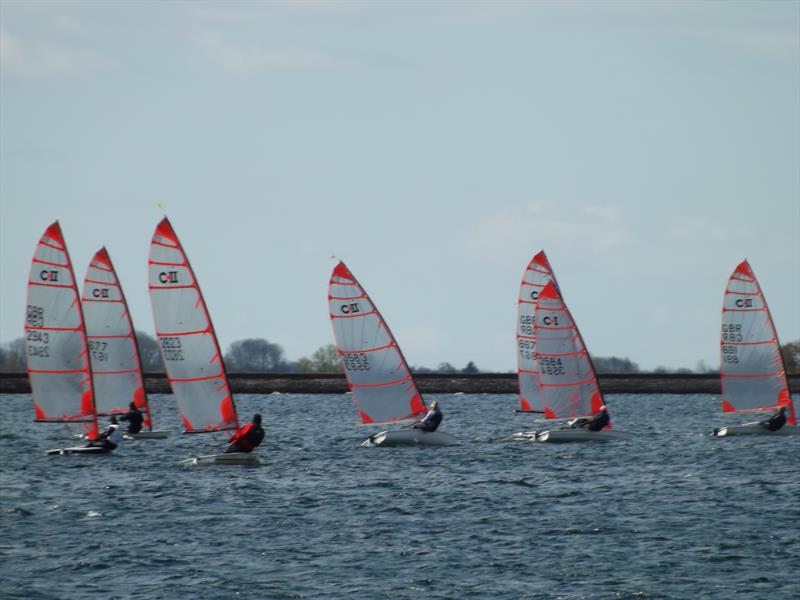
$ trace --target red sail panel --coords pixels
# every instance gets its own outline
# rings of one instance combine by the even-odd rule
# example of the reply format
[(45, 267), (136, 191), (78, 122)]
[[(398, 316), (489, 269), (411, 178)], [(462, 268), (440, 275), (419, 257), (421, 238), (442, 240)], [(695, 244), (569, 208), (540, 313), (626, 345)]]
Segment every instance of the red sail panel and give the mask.
[(70, 258), (59, 223), (55, 221), (45, 232), (39, 241), (33, 257), (28, 283), (25, 329), (27, 365), (32, 391), (35, 417), (38, 422), (76, 422), (90, 439), (94, 439), (98, 431), (92, 373), (88, 353), (88, 344), (80, 299)]
[(539, 371), (535, 343), (534, 320), (535, 306), (540, 292), (548, 282), (553, 281), (558, 288), (556, 280), (544, 251), (539, 251), (529, 262), (523, 275), (518, 298), (518, 307), (516, 333), (516, 344), (518, 368), (518, 377), (520, 393), (520, 410), (527, 411), (543, 411), (544, 407), (539, 384)]
[[(547, 418), (569, 418), (587, 416), (599, 410), (604, 403), (589, 354), (581, 335), (555, 284), (551, 280), (540, 293), (535, 308), (535, 330), (539, 370), (539, 379)], [(606, 429), (611, 428), (610, 422)]]
[(787, 406), (789, 414), (787, 420), (792, 426), (797, 424), (796, 415), (791, 398), (777, 334), (764, 295), (749, 263), (745, 259), (733, 271), (726, 286), (722, 310), (722, 323), (720, 335), (722, 402), (724, 412), (774, 411), (778, 406)]
[(426, 408), (406, 361), (395, 339), (381, 315), (359, 283), (342, 261), (333, 270), (329, 283), (329, 312), (337, 347), (357, 410), (363, 423), (370, 424), (405, 422), (418, 419), (425, 414)]
[(127, 413), (131, 401), (144, 413), (144, 427), (152, 430), (152, 418), (145, 391), (138, 345), (126, 299), (112, 262), (105, 248), (101, 248), (94, 256), (89, 266), (85, 279), (82, 300), (94, 380), (96, 410), (98, 414)]
[(217, 338), (198, 283), (181, 244), (166, 216), (158, 225), (151, 241), (149, 261), (149, 289), (157, 336), (168, 377), (187, 433), (225, 430), (234, 431), (238, 429), (239, 423)]

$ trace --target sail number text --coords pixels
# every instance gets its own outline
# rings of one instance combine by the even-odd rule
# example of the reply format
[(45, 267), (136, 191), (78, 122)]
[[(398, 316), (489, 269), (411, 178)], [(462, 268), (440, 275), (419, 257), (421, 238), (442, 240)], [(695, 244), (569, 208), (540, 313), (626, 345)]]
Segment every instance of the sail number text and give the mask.
[[(49, 333), (45, 331), (30, 330), (26, 332), (27, 350), (28, 356), (33, 357), (49, 358)], [(45, 316), (43, 307), (27, 305), (26, 318), (26, 323), (28, 327), (44, 327), (44, 320)]]
[(534, 335), (535, 319), (534, 315), (520, 315), (519, 331), (523, 335)]
[(518, 340), (519, 351), (520, 357), (527, 360), (536, 360), (535, 343), (531, 340), (523, 339)]
[(168, 361), (183, 361), (184, 357), (182, 351), (182, 345), (179, 337), (161, 337), (160, 340), (162, 352), (164, 359)]
[(366, 371), (370, 369), (370, 366), (366, 354), (362, 353), (345, 353), (341, 355), (346, 370), (351, 371)]
[(538, 357), (540, 373), (550, 375), (562, 375), (566, 374), (561, 357), (543, 356)]
[(723, 323), (721, 333), (721, 342), (743, 342), (742, 329), (742, 324), (732, 324), (728, 325), (724, 324)]
[(97, 341), (89, 341), (88, 344), (91, 359), (96, 361), (103, 362), (108, 361), (108, 354), (106, 351), (108, 344), (107, 342)]
[(33, 327), (44, 327), (44, 309), (41, 307), (30, 305), (27, 306), (26, 321), (28, 326)]
[(730, 364), (739, 364), (738, 353), (738, 347), (729, 345), (723, 345), (721, 349), (722, 357), (722, 362)]

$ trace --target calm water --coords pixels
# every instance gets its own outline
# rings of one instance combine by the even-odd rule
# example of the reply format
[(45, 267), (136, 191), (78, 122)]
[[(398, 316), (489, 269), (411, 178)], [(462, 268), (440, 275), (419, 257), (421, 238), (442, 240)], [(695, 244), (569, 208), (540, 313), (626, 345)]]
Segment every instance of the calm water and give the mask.
[[(800, 438), (715, 438), (705, 435), (712, 426), (744, 420), (720, 416), (717, 398), (710, 396), (608, 396), (616, 427), (644, 434), (632, 443), (553, 445), (511, 441), (510, 433), (532, 427), (533, 417), (513, 415), (517, 399), (508, 395), (438, 395), (445, 413), (444, 429), (466, 442), (455, 448), (360, 449), (368, 430), (352, 427), (356, 415), (348, 396), (274, 395), (237, 397), (240, 414), (249, 418), (256, 409), (264, 414), (268, 437), (260, 449), (261, 467), (217, 466), (177, 467), (178, 459), (224, 449), (224, 440), (203, 435), (173, 437), (159, 441), (127, 442), (111, 456), (44, 456), (47, 449), (66, 445), (64, 426), (33, 424), (30, 396), (0, 396), (5, 410), (0, 438), (2, 461), (0, 484), (0, 596), (4, 598), (379, 598), (747, 598), (786, 599), (800, 597), (800, 475)], [(170, 395), (152, 398), (158, 425), (178, 430), (178, 421)]]

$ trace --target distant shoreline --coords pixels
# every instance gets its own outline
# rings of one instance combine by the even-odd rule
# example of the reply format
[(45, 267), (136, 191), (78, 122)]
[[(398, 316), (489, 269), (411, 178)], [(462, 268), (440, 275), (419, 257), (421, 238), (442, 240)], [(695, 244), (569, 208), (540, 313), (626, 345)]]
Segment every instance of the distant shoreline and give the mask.
[[(599, 374), (598, 380), (603, 393), (670, 394), (720, 394), (720, 379), (718, 374), (635, 373), (631, 374)], [(339, 394), (349, 391), (344, 374), (297, 373), (234, 373), (228, 375), (233, 393), (269, 394), (274, 393)], [(413, 375), (422, 393), (427, 393), (518, 394), (517, 374), (513, 373), (422, 373)], [(0, 394), (30, 393), (30, 386), (27, 374), (0, 374)], [(145, 373), (145, 385), (148, 393), (172, 393), (164, 373)], [(788, 378), (791, 393), (800, 393), (800, 374), (790, 374)]]

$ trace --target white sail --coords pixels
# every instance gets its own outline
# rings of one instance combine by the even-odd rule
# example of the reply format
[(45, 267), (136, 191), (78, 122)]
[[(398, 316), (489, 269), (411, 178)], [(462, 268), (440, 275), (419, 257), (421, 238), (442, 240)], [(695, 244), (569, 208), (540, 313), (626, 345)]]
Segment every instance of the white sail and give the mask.
[(728, 280), (723, 301), (721, 333), (720, 337), (721, 361), (722, 403), (724, 412), (772, 411), (783, 404), (788, 407), (787, 422), (793, 425), (797, 424), (777, 335), (764, 295), (748, 262), (744, 260), (736, 268)]
[(27, 362), (36, 421), (45, 422), (76, 422), (91, 440), (97, 436), (97, 420), (95, 411), (91, 368), (88, 356), (86, 334), (79, 296), (70, 259), (59, 224), (55, 222), (46, 231), (40, 239), (33, 257), (29, 279), (25, 325)]
[(536, 357), (535, 334), (535, 308), (539, 293), (549, 281), (553, 281), (557, 288), (557, 283), (544, 251), (540, 251), (531, 260), (527, 266), (520, 287), (518, 302), (516, 335), (518, 370), (518, 377), (520, 393), (520, 411), (544, 411), (544, 404), (541, 398), (538, 363)]
[(166, 217), (157, 226), (151, 242), (149, 261), (149, 287), (156, 331), (169, 381), (176, 399), (183, 423), (188, 433), (238, 429), (239, 425), (221, 354), (212, 323), (193, 271), (170, 222)]
[(144, 428), (152, 429), (151, 414), (145, 391), (138, 346), (126, 299), (109, 256), (105, 248), (101, 248), (94, 256), (88, 268), (84, 283), (82, 300), (88, 340), (92, 370), (94, 378), (95, 402), (97, 413), (102, 415), (127, 412), (131, 401), (144, 413)]
[(604, 403), (587, 349), (570, 313), (552, 280), (539, 294), (535, 312), (535, 330), (540, 382), (546, 418), (566, 418), (586, 416), (598, 411)]
[(426, 408), (406, 362), (392, 334), (381, 315), (359, 283), (343, 263), (339, 262), (332, 272), (329, 284), (329, 310), (338, 352), (342, 361), (355, 404), (363, 424), (402, 422), (418, 419), (425, 414)]

